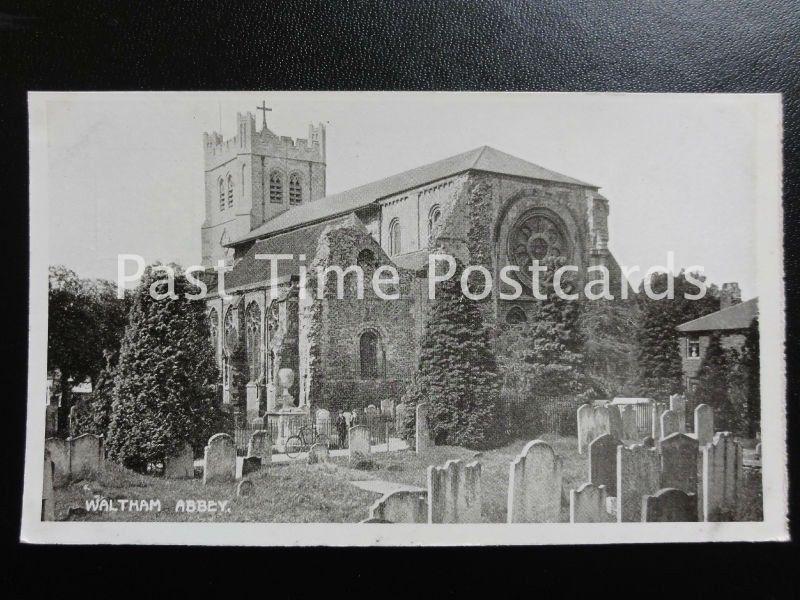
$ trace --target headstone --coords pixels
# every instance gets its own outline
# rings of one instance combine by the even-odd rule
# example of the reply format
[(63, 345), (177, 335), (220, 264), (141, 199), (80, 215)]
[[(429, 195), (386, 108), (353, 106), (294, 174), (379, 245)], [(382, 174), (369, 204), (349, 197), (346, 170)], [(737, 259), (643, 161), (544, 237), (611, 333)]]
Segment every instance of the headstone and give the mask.
[(55, 521), (54, 502), (54, 492), (53, 488), (54, 482), (54, 472), (55, 468), (49, 452), (45, 449), (44, 453), (43, 468), (42, 508), (41, 513), (41, 521)]
[(236, 490), (236, 494), (238, 497), (242, 497), (250, 495), (254, 491), (254, 486), (253, 482), (247, 479), (242, 479), (238, 484)]
[(394, 401), (391, 399), (385, 399), (381, 401), (381, 412), (384, 417), (389, 418), (394, 418)]
[(167, 457), (164, 462), (164, 477), (172, 479), (190, 479), (194, 478), (194, 453), (191, 445), (185, 442), (177, 451), (174, 456)]
[(420, 402), (416, 407), (416, 430), (415, 434), (416, 452), (420, 453), (428, 451), (434, 445), (432, 440), (428, 422), (428, 414), (429, 404), (426, 402)]
[(636, 408), (632, 405), (619, 406), (622, 423), (622, 439), (629, 440), (638, 440), (639, 437)]
[(599, 486), (605, 486), (608, 496), (617, 496), (617, 448), (620, 444), (619, 440), (608, 434), (604, 434), (593, 440), (589, 446), (589, 482)]
[(246, 477), (248, 475), (261, 469), (262, 467), (262, 462), (260, 457), (256, 456), (248, 456), (243, 459), (242, 466), (242, 477)]
[(660, 417), (665, 408), (663, 403), (653, 401), (651, 404), (651, 430), (650, 435), (657, 443), (661, 435), (661, 426)]
[(510, 465), (507, 507), (507, 523), (515, 523), (560, 522), (562, 489), (562, 461), (549, 444), (540, 440), (535, 440), (528, 443)]
[(698, 479), (698, 441), (684, 433), (674, 433), (661, 441), (660, 449), (661, 459), (661, 488), (674, 488), (695, 495), (697, 491)]
[(327, 463), (329, 462), (329, 451), (326, 444), (316, 443), (310, 447), (308, 455), (308, 464)]
[[(696, 495), (672, 488), (665, 488), (652, 495), (645, 495), (642, 500), (642, 522), (697, 522), (697, 506)], [(684, 435), (679, 433), (673, 435)]]
[(579, 453), (585, 454), (590, 443), (596, 438), (605, 434), (610, 434), (617, 439), (621, 438), (623, 434), (622, 422), (617, 405), (607, 404), (594, 406), (589, 404), (585, 404), (578, 408), (577, 415), (578, 433)]
[(608, 413), (608, 433), (617, 440), (621, 440), (623, 437), (623, 424), (620, 412), (620, 407), (612, 404), (608, 404), (603, 407)]
[(659, 441), (675, 433), (679, 433), (679, 429), (678, 414), (671, 410), (665, 410), (660, 416), (660, 436)]
[(593, 407), (589, 404), (582, 404), (577, 410), (576, 416), (577, 420), (577, 430), (579, 450), (579, 454), (585, 454), (589, 444), (593, 438), (595, 430), (594, 413)]
[(205, 462), (203, 480), (204, 484), (216, 482), (227, 482), (234, 481), (236, 476), (236, 449), (234, 441), (231, 436), (225, 433), (217, 433), (210, 438), (208, 444), (205, 448), (204, 455)]
[(384, 495), (371, 506), (369, 519), (375, 522), (408, 523), (427, 523), (428, 509), (427, 492), (421, 491), (400, 490)]
[(606, 491), (605, 486), (600, 486), (590, 483), (586, 483), (577, 490), (570, 490), (570, 523), (584, 523), (611, 522), (610, 516), (606, 509)]
[(92, 434), (86, 433), (68, 440), (69, 444), (69, 469), (70, 477), (74, 479), (96, 475), (101, 472), (104, 461), (103, 441), (102, 437)]
[(711, 443), (701, 448), (702, 469), (701, 474), (702, 481), (701, 490), (701, 510), (700, 515), (703, 521), (713, 521), (721, 519), (736, 509), (743, 482), (743, 470), (742, 449), (730, 432), (720, 432), (715, 434)]
[(755, 458), (760, 459), (762, 458), (762, 453), (761, 442), (760, 442), (756, 445), (755, 450)]
[(368, 405), (364, 410), (365, 415), (368, 421), (371, 421), (379, 416), (380, 412), (374, 405)]
[(714, 419), (713, 410), (708, 404), (700, 404), (695, 408), (694, 415), (694, 433), (699, 445), (701, 448), (713, 441), (714, 433)]
[(466, 464), (460, 460), (449, 460), (443, 467), (429, 466), (427, 479), (428, 483), (428, 523), (480, 523), (482, 518), (481, 465), (477, 462)]
[(45, 448), (49, 453), (54, 466), (53, 483), (55, 487), (59, 487), (68, 483), (70, 476), (69, 443), (65, 440), (60, 438), (47, 438), (45, 442)]
[(268, 431), (262, 429), (253, 432), (248, 443), (247, 454), (250, 457), (259, 457), (262, 464), (269, 464), (272, 460), (272, 441)]
[(352, 457), (353, 454), (368, 455), (371, 453), (370, 438), (369, 428), (365, 425), (357, 425), (350, 428), (348, 433), (349, 447), (349, 451)]
[(330, 423), (331, 419), (330, 412), (326, 409), (318, 409), (315, 414), (315, 421), (318, 432), (322, 434), (329, 435), (330, 433)]
[(643, 496), (655, 494), (660, 488), (660, 463), (658, 453), (652, 446), (638, 445), (627, 447), (621, 445), (617, 447), (617, 490), (616, 509), (618, 522), (641, 522), (642, 518), (641, 512)]
[(682, 433), (686, 433), (686, 396), (675, 394), (670, 396), (669, 402), (670, 410), (676, 414), (678, 425), (678, 430)]
[(402, 431), (402, 423), (405, 418), (405, 414), (408, 408), (407, 404), (400, 403), (395, 406), (395, 427), (398, 432)]

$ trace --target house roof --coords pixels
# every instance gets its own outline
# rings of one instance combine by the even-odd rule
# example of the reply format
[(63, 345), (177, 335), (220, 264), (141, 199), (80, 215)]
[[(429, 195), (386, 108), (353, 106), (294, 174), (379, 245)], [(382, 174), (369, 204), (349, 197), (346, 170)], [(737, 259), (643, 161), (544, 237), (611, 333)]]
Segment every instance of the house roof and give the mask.
[(750, 326), (754, 318), (758, 316), (758, 299), (754, 298), (745, 302), (740, 303), (677, 326), (678, 331), (685, 333), (705, 331), (737, 330), (746, 329)]
[(481, 147), (406, 171), (290, 209), (228, 244), (230, 246), (343, 214), (362, 208), (379, 200), (428, 183), (470, 170), (483, 171), (594, 188), (598, 187), (558, 173), (487, 146)]

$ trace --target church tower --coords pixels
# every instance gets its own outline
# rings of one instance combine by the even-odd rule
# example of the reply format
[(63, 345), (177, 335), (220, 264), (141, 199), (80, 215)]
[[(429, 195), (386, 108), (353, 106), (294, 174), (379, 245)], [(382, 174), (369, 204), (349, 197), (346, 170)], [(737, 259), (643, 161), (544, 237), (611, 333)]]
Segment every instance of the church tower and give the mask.
[(237, 135), (227, 140), (218, 132), (203, 133), (205, 169), (205, 219), (201, 228), (203, 265), (214, 266), (220, 258), (232, 263), (233, 251), (224, 246), (244, 236), (267, 221), (294, 207), (318, 200), (325, 196), (326, 184), (325, 128), (321, 123), (315, 126), (310, 123), (306, 139), (278, 136), (267, 127), (266, 113), (269, 109), (264, 104), (261, 130), (257, 129), (255, 116), (249, 112), (243, 115), (237, 112)]

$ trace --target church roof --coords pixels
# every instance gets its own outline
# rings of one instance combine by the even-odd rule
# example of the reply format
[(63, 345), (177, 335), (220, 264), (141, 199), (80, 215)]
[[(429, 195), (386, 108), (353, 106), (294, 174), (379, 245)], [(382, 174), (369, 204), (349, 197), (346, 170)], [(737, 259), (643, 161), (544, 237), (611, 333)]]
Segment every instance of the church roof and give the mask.
[(234, 245), (347, 213), (369, 205), (379, 200), (425, 184), (471, 170), (482, 171), (594, 188), (597, 186), (560, 174), (488, 146), (478, 148), (406, 171), (290, 209), (227, 245)]
[(754, 298), (745, 302), (740, 303), (677, 326), (678, 331), (685, 333), (708, 331), (738, 330), (747, 329), (758, 315), (758, 299)]

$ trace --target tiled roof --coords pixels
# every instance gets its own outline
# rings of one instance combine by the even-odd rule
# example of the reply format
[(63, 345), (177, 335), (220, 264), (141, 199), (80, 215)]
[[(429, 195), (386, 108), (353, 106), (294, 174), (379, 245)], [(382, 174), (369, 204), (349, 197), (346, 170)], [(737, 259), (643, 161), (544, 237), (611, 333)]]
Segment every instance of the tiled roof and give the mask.
[(739, 330), (748, 328), (751, 324), (754, 318), (758, 316), (758, 299), (754, 298), (745, 302), (739, 303), (727, 308), (704, 316), (699, 318), (677, 326), (678, 331), (683, 333), (707, 331)]
[(487, 146), (484, 146), (336, 194), (330, 195), (316, 201), (290, 209), (228, 244), (230, 246), (342, 214), (351, 212), (386, 197), (470, 170), (475, 170), (596, 188), (597, 186), (563, 175)]

